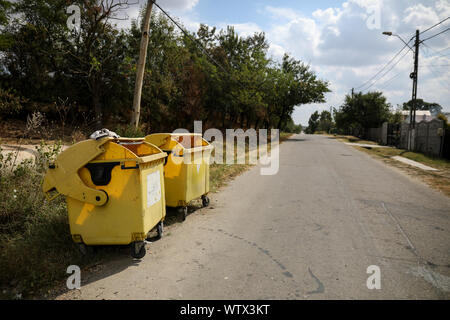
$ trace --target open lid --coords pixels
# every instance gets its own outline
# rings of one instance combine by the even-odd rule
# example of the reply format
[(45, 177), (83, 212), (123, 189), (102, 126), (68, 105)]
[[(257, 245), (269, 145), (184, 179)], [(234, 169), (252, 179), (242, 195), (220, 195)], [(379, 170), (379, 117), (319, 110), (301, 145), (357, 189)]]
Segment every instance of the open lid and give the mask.
[(149, 142), (166, 151), (180, 149), (180, 151), (184, 149), (191, 149), (201, 147), (206, 147), (211, 145), (204, 139), (203, 139), (201, 134), (195, 133), (158, 133), (156, 134), (152, 134), (145, 137), (145, 141)]

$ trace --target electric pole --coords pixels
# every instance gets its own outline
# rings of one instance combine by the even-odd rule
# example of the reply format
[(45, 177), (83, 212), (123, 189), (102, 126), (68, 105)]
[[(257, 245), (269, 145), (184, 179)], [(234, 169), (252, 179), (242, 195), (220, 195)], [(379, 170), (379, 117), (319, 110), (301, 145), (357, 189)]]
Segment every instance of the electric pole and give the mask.
[(149, 32), (151, 13), (153, 4), (153, 0), (147, 0), (147, 6), (143, 23), (139, 57), (137, 68), (135, 87), (134, 91), (133, 106), (132, 122), (130, 123), (136, 128), (138, 128), (140, 116), (140, 112), (141, 100), (143, 81), (145, 69), (146, 60), (149, 37)]
[(415, 128), (416, 112), (417, 91), (418, 83), (418, 74), (419, 54), (420, 38), (420, 34), (419, 30), (416, 30), (414, 60), (414, 70), (410, 76), (413, 80), (412, 97), (412, 101), (410, 109), (410, 129), (409, 150), (413, 150), (414, 146), (412, 142), (412, 133)]

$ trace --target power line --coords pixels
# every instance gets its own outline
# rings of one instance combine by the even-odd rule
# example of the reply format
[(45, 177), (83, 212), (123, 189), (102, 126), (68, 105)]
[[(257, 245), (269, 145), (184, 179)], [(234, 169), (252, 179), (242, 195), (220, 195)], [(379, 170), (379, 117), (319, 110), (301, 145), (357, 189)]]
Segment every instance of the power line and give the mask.
[(386, 81), (382, 83), (380, 87), (379, 86), (379, 90), (384, 90), (388, 85), (389, 84), (395, 79), (399, 77), (397, 76), (401, 76), (400, 75), (405, 73), (405, 71), (401, 71)]
[(363, 90), (363, 91), (367, 91), (368, 90), (373, 86), (379, 81), (385, 77), (389, 72), (395, 68), (409, 52), (410, 51), (406, 51), (404, 55), (398, 60), (397, 61), (392, 67), (388, 70), (378, 79), (373, 82), (370, 86)]
[(435, 37), (440, 35), (441, 34), (442, 34), (450, 30), (450, 28), (448, 28), (430, 37), (423, 40), (421, 40), (421, 44), (422, 43)]
[(381, 70), (380, 70), (373, 76), (367, 81), (361, 85), (355, 88), (355, 89), (359, 89), (364, 87), (377, 77), (380, 74), (395, 60), (408, 45), (412, 40), (412, 39), (393, 57)]
[[(434, 65), (430, 64), (428, 67), (428, 68), (433, 74), (436, 77), (435, 79), (433, 79), (441, 85), (441, 86), (447, 90), (448, 90), (448, 87), (445, 87), (441, 82), (436, 79), (437, 78), (441, 78), (443, 76), (436, 73), (438, 73), (436, 69), (435, 70)], [(446, 85), (450, 85), (447, 81), (443, 80), (448, 84)], [(421, 47), (422, 53), (424, 53), (425, 54), (422, 48)]]
[(430, 64), (426, 65), (422, 65), (418, 67), (428, 67), (432, 66), (437, 67), (443, 67), (450, 66), (450, 64), (443, 64), (439, 65)]
[[(449, 49), (450, 49), (450, 45), (449, 47), (444, 48), (434, 52), (439, 53), (440, 53)], [(426, 45), (425, 43), (424, 45)], [(431, 47), (430, 49), (432, 49)]]
[[(194, 38), (183, 28), (176, 22), (176, 20), (171, 17), (160, 5), (156, 3), (156, 0), (150, 0), (155, 5), (181, 30), (183, 34), (187, 37), (193, 42), (197, 44), (200, 48), (203, 54), (204, 54), (217, 66), (225, 72), (225, 73), (230, 75), (235, 80), (242, 89), (246, 89), (245, 88), (241, 81), (237, 79), (227, 70), (211, 56), (201, 42)], [(248, 100), (252, 99), (265, 83), (266, 81), (267, 80), (262, 80), (258, 85), (253, 93), (248, 99)], [(231, 91), (231, 95), (234, 96), (234, 95)]]
[(213, 63), (220, 68), (226, 73), (228, 73), (228, 71), (211, 56), (206, 50), (206, 49), (201, 42), (194, 38), (177, 23), (175, 19), (174, 19), (154, 0), (150, 0), (155, 5), (182, 31), (182, 33), (192, 41), (198, 44), (201, 49), (202, 53), (206, 55), (209, 59), (210, 58)]
[(421, 34), (422, 34), (432, 29), (441, 24), (449, 19), (450, 19), (450, 17), (447, 17), (447, 18), (441, 21), (425, 30), (420, 33)]
[(439, 56), (440, 57), (445, 57), (450, 55), (450, 53), (444, 54), (439, 53), (442, 52), (450, 48), (450, 47), (448, 47), (444, 49), (437, 51), (432, 48), (425, 43), (422, 44), (425, 46), (429, 49), (435, 53), (435, 55)]

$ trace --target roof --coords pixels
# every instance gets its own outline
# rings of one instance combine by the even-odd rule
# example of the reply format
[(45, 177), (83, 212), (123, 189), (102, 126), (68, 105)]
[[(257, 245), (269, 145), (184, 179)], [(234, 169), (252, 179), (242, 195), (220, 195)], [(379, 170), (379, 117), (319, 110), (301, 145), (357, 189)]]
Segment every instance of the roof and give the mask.
[[(431, 116), (431, 112), (428, 110), (416, 110), (416, 117), (419, 116)], [(410, 111), (408, 110), (404, 110), (406, 111), (401, 111), (402, 115), (410, 116), (409, 115)]]

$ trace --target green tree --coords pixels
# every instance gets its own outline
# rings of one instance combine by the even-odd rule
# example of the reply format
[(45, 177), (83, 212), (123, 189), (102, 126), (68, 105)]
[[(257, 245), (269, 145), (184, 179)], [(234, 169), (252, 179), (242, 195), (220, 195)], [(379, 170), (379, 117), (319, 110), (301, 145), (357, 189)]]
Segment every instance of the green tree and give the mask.
[(280, 107), (279, 121), (277, 127), (282, 128), (288, 118), (287, 117), (291, 115), (295, 106), (313, 103), (320, 103), (325, 102), (324, 94), (330, 91), (328, 82), (320, 80), (314, 72), (310, 70), (309, 66), (285, 54), (282, 61), (281, 68), (288, 78), (288, 84), (283, 101)]
[(335, 116), (336, 126), (339, 132), (357, 135), (364, 135), (366, 130), (370, 128), (376, 128), (381, 126), (383, 122), (388, 121), (390, 116), (390, 106), (381, 92), (369, 92), (365, 94), (359, 93), (353, 96), (349, 95), (346, 96), (344, 105), (340, 109)]
[(301, 124), (296, 125), (291, 117), (287, 122), (287, 124), (285, 128), (285, 131), (289, 133), (294, 133), (298, 134), (302, 132), (302, 128), (303, 129)]
[(450, 129), (450, 124), (447, 117), (444, 114), (440, 113), (439, 113), (437, 117), (437, 119), (441, 120), (443, 121), (446, 128), (449, 129)]
[[(426, 102), (422, 99), (417, 99), (416, 102), (416, 110), (429, 110), (433, 115), (437, 115), (442, 112), (442, 106), (441, 106), (437, 103), (430, 103)], [(411, 100), (403, 104), (403, 110), (410, 110), (413, 105), (413, 101)]]
[[(156, 10), (152, 15), (141, 105), (141, 119), (143, 124), (155, 131), (169, 131), (181, 127), (192, 129), (194, 120), (203, 120), (204, 127), (229, 128), (235, 127), (250, 128), (276, 128), (299, 131), (291, 119), (294, 108), (305, 104), (325, 101), (324, 94), (329, 91), (327, 82), (318, 78), (309, 66), (285, 54), (282, 63), (273, 62), (268, 56), (268, 43), (264, 33), (258, 33), (245, 37), (239, 36), (232, 26), (220, 31), (202, 24), (197, 32), (186, 35), (178, 31), (172, 22)], [(17, 99), (13, 99), (13, 95), (21, 98), (20, 112), (24, 113), (28, 110), (53, 111), (55, 101), (63, 100), (78, 107), (71, 111), (70, 117), (76, 119), (78, 110), (93, 110), (97, 119), (106, 123), (129, 122), (141, 33), (141, 19), (132, 22), (131, 28), (122, 31), (113, 24), (114, 17), (128, 1), (84, 0), (73, 0), (81, 9), (81, 29), (78, 34), (67, 29), (67, 0), (18, 0), (11, 8), (11, 20), (4, 28), (2, 37), (11, 41), (6, 45), (0, 44), (0, 81), (4, 89), (4, 106), (13, 105), (17, 111)], [(0, 2), (1, 9), (5, 2)]]
[(329, 111), (325, 110), (320, 114), (320, 116), (318, 125), (318, 129), (319, 131), (323, 131), (325, 132), (330, 133), (332, 128), (334, 127), (334, 125), (331, 113)]
[(401, 112), (399, 111), (395, 111), (397, 112), (390, 113), (389, 119), (389, 123), (399, 124), (400, 123), (403, 121), (403, 116)]
[(9, 13), (12, 6), (12, 2), (10, 1), (4, 0), (0, 0), (0, 26), (5, 25), (8, 23), (9, 17)]
[(310, 117), (308, 123), (308, 133), (313, 134), (316, 132), (319, 127), (319, 120), (320, 116), (318, 111), (315, 111)]

